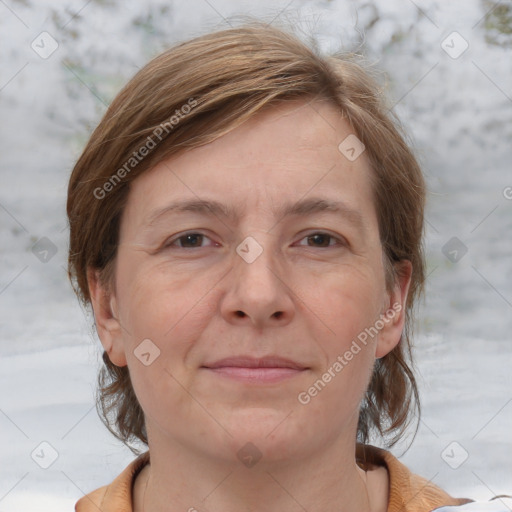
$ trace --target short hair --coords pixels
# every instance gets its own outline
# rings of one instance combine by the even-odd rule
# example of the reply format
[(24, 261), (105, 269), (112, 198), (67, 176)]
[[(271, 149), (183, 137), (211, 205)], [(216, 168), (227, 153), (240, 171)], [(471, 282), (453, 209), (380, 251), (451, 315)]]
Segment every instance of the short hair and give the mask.
[[(68, 274), (78, 298), (88, 307), (91, 300), (87, 280), (87, 268), (98, 269), (102, 284), (109, 287), (113, 281), (121, 216), (127, 200), (131, 181), (170, 156), (211, 142), (260, 112), (287, 101), (301, 99), (327, 101), (337, 109), (363, 144), (371, 166), (371, 181), (386, 272), (386, 286), (390, 290), (402, 269), (401, 261), (410, 260), (413, 270), (405, 310), (405, 323), (400, 342), (385, 356), (376, 360), (366, 393), (361, 403), (357, 432), (357, 440), (365, 444), (375, 432), (391, 447), (401, 438), (413, 415), (420, 417), (420, 405), (411, 352), (414, 307), (423, 292), (425, 265), (423, 250), (425, 187), (423, 175), (399, 121), (390, 109), (368, 67), (352, 54), (339, 52), (324, 56), (314, 45), (306, 44), (290, 30), (268, 26), (260, 22), (250, 22), (238, 27), (211, 33), (177, 44), (154, 58), (133, 77), (111, 103), (75, 165), (69, 181), (67, 208), (70, 230)], [(144, 414), (134, 392), (127, 367), (114, 366), (105, 351), (98, 379), (97, 410), (106, 427), (134, 452), (132, 441), (147, 442)]]

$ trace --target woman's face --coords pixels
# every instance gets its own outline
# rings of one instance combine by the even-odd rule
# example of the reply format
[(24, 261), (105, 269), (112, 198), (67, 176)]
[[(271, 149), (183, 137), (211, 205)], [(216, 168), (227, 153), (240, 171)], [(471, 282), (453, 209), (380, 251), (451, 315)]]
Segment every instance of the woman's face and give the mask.
[(115, 289), (104, 308), (99, 306), (99, 288), (95, 288), (95, 313), (101, 340), (115, 365), (128, 366), (135, 392), (144, 411), (151, 447), (173, 443), (204, 455), (227, 460), (243, 457), (295, 460), (337, 443), (354, 443), (360, 402), (366, 389), (376, 357), (382, 357), (399, 342), (404, 315), (398, 311), (405, 300), (409, 280), (402, 280), (391, 293), (386, 292), (382, 253), (370, 180), (370, 168), (364, 152), (354, 159), (360, 149), (351, 138), (338, 147), (354, 131), (328, 103), (289, 102), (262, 113), (212, 143), (166, 160), (133, 181), (122, 219), (116, 268)]

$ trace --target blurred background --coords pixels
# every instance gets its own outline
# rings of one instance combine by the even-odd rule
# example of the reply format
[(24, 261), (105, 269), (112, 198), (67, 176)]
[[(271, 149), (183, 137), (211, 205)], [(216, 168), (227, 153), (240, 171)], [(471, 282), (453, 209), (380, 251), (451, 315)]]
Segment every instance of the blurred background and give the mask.
[(418, 435), (411, 446), (412, 435), (391, 450), (410, 468), (456, 496), (487, 500), (500, 493), (512, 494), (512, 229), (512, 1), (477, 0), (372, 0), (300, 0), (248, 2), (231, 0), (141, 1), (95, 0), (0, 0), (0, 305), (1, 317), (0, 332), (0, 511), (61, 510), (70, 510), (83, 494), (111, 482), (135, 456), (110, 435), (97, 416), (93, 402), (101, 351), (90, 312), (81, 310), (66, 278), (68, 235), (65, 207), (67, 182), (71, 168), (110, 102), (127, 80), (152, 57), (178, 41), (241, 23), (239, 15), (251, 15), (278, 26), (293, 26), (306, 41), (313, 37), (322, 51), (355, 50), (377, 69), (393, 110), (401, 118), (424, 169), (429, 188), (425, 245), (428, 265), (425, 301), (420, 306), (415, 338), (415, 351), (423, 409)]

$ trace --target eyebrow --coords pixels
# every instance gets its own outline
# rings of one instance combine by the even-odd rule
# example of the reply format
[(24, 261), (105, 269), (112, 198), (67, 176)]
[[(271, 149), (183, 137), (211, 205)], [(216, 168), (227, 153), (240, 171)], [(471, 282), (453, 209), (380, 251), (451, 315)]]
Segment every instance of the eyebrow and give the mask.
[[(313, 197), (300, 200), (294, 203), (287, 203), (273, 212), (280, 219), (289, 216), (305, 216), (317, 213), (326, 212), (332, 212), (344, 217), (351, 223), (358, 228), (364, 231), (366, 227), (362, 214), (358, 210), (354, 209), (342, 201), (336, 201)], [(238, 220), (240, 216), (236, 210), (228, 206), (217, 201), (211, 200), (194, 199), (188, 200), (177, 201), (155, 211), (148, 217), (147, 224), (149, 226), (154, 225), (162, 216), (172, 213), (193, 212), (205, 215), (212, 215)]]

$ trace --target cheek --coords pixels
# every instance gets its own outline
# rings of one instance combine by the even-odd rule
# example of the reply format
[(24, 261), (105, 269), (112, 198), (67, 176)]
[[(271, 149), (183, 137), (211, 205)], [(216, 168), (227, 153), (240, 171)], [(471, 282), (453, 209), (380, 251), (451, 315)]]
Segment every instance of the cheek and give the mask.
[[(142, 265), (132, 279), (126, 281), (119, 291), (124, 300), (120, 304), (124, 330), (123, 335), (128, 362), (135, 386), (139, 378), (143, 379), (138, 388), (155, 389), (162, 384), (165, 389), (168, 381), (173, 377), (177, 380), (170, 386), (176, 386), (177, 382), (188, 388), (190, 374), (187, 364), (189, 353), (207, 326), (216, 307), (212, 299), (213, 293), (207, 293), (213, 286), (216, 281), (211, 277), (213, 284), (209, 284), (209, 279), (185, 277), (167, 269), (155, 268), (143, 271)], [(150, 355), (145, 358), (151, 360), (153, 350), (155, 363), (145, 367), (138, 358), (144, 342), (149, 349)], [(157, 371), (163, 372), (161, 376), (153, 374)]]
[[(347, 278), (332, 279), (330, 285), (323, 288), (321, 292), (310, 295), (308, 302), (314, 312), (319, 310), (316, 333), (320, 330), (324, 333), (315, 337), (325, 354), (324, 363), (318, 370), (310, 384), (311, 388), (303, 390), (313, 397), (308, 407), (312, 406), (308, 414), (317, 418), (320, 425), (331, 422), (335, 426), (352, 419), (347, 417), (348, 411), (356, 415), (368, 385), (375, 360), (375, 346), (376, 338), (364, 338), (360, 335), (373, 324), (378, 315), (377, 302), (373, 299), (374, 289), (369, 281)], [(335, 427), (331, 434), (335, 435)]]
[[(194, 374), (188, 364), (188, 357), (211, 317), (214, 305), (208, 295), (205, 296), (206, 284), (190, 278), (184, 279), (157, 274), (141, 273), (125, 290), (125, 300), (122, 311), (126, 322), (124, 339), (130, 375), (135, 392), (146, 416), (151, 417), (157, 424), (168, 425), (173, 416), (173, 412), (178, 411), (184, 420), (190, 416), (192, 422), (193, 416), (193, 404), (187, 391), (192, 386)], [(147, 343), (143, 353), (149, 353), (149, 356), (140, 358), (142, 343)]]
[(215, 276), (193, 276), (188, 272), (184, 272), (177, 268), (172, 268), (167, 264), (154, 264), (147, 261), (147, 256), (136, 258), (131, 255), (124, 260), (120, 259), (119, 275), (123, 276), (119, 283), (119, 293), (121, 310), (128, 331), (138, 336), (151, 337), (164, 341), (183, 325), (193, 325), (202, 318), (198, 313), (207, 301), (207, 291), (215, 284)]
[(307, 304), (319, 319), (315, 322), (322, 333), (316, 337), (325, 355), (325, 367), (320, 370), (320, 375), (330, 371), (330, 375), (325, 375), (325, 379), (328, 383), (322, 392), (323, 398), (317, 402), (343, 403), (350, 408), (358, 403), (367, 386), (374, 365), (377, 336), (368, 335), (369, 329), (379, 317), (381, 303), (379, 299), (382, 284), (377, 280), (371, 266), (365, 271), (345, 269), (325, 278), (326, 284), (319, 287), (317, 291), (308, 295)]
[(373, 324), (379, 315), (381, 305), (382, 289), (381, 281), (371, 267), (361, 269), (346, 266), (338, 268), (335, 272), (323, 274), (321, 281), (316, 281), (316, 287), (308, 287), (305, 303), (316, 315), (325, 329), (326, 334), (325, 339), (330, 352), (341, 351), (366, 328)]

